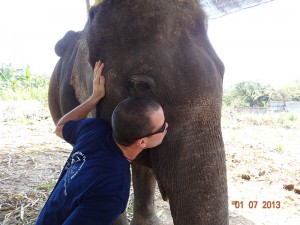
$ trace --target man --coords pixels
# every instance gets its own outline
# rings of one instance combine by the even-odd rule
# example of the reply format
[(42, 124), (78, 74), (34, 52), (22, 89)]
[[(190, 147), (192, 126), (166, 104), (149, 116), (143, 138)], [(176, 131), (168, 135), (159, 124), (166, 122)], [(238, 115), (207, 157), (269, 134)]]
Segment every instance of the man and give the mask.
[(143, 149), (155, 147), (161, 143), (167, 132), (168, 125), (165, 120), (164, 113), (161, 106), (154, 100), (150, 98), (130, 98), (125, 100), (118, 104), (113, 113), (112, 118), (112, 126), (102, 119), (97, 118), (85, 118), (92, 109), (105, 96), (105, 79), (102, 73), (104, 66), (100, 61), (96, 63), (94, 70), (93, 92), (91, 96), (83, 103), (73, 110), (61, 118), (56, 127), (56, 134), (74, 146), (71, 154), (65, 165), (57, 183), (48, 199), (37, 220), (35, 225), (72, 225), (109, 225), (125, 210), (128, 201), (130, 186), (130, 163)]

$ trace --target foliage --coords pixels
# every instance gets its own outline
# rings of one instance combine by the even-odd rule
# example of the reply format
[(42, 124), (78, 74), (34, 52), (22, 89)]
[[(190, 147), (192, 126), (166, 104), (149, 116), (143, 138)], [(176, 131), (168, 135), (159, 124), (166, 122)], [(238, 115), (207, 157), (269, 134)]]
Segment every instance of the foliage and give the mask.
[(275, 89), (272, 90), (270, 95), (270, 99), (272, 100), (279, 101), (300, 101), (300, 80), (293, 82), (282, 87)]
[(285, 101), (287, 98), (287, 94), (283, 88), (279, 88), (275, 89), (272, 89), (272, 90), (270, 94), (270, 100), (277, 101)]
[(226, 106), (247, 107), (251, 107), (255, 106), (264, 107), (266, 106), (269, 100), (278, 101), (300, 101), (300, 80), (294, 82), (279, 88), (273, 88), (269, 85), (264, 85), (257, 82), (249, 81), (240, 82), (235, 84), (231, 89), (224, 92), (223, 102)]
[(99, 4), (102, 3), (103, 0), (86, 0), (86, 6), (88, 10), (88, 12), (90, 8)]
[(96, 5), (102, 2), (104, 0), (94, 0), (94, 5)]
[(46, 104), (47, 100), (47, 95), (49, 78), (45, 76), (37, 75), (32, 74), (28, 65), (26, 68), (19, 69), (21, 68), (15, 68), (10, 64), (0, 64), (0, 100), (25, 100), (34, 99), (42, 102)]
[(249, 81), (246, 81), (242, 82), (236, 83), (232, 89), (224, 93), (223, 101), (225, 105), (230, 106), (247, 107), (251, 107), (255, 106), (264, 107), (266, 106), (269, 99), (271, 88), (269, 85), (264, 85), (257, 82)]

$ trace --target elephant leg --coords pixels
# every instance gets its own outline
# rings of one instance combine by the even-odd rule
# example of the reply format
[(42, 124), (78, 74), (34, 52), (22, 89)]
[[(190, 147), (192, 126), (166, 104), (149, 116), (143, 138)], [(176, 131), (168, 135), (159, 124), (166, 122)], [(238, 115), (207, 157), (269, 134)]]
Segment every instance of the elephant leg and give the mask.
[(118, 220), (114, 221), (113, 225), (129, 225), (126, 213), (126, 211), (125, 211), (116, 219)]
[(158, 225), (163, 224), (156, 215), (154, 208), (154, 197), (156, 184), (156, 180), (152, 170), (153, 169), (132, 163), (132, 178), (134, 193), (134, 207), (133, 218), (130, 225)]

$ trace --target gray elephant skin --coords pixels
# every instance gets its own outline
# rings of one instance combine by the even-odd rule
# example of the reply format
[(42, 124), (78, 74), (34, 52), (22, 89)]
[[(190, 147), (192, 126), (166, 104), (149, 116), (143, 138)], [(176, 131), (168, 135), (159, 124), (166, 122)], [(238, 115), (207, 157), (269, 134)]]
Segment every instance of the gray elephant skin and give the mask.
[[(90, 116), (96, 116), (110, 121), (113, 109), (122, 100), (131, 96), (150, 96), (156, 99), (162, 104), (169, 127), (167, 136), (160, 146), (150, 150), (144, 150), (132, 164), (132, 175), (134, 191), (134, 214), (131, 224), (162, 224), (154, 212), (154, 189), (157, 181), (163, 199), (169, 201), (173, 222), (177, 225), (228, 225), (228, 201), (225, 154), (220, 122), (221, 118), (222, 89), (224, 66), (214, 50), (207, 35), (207, 20), (205, 14), (198, 1), (185, 0), (105, 0), (90, 10), (88, 21), (81, 32), (69, 31), (56, 45), (55, 49), (60, 58), (52, 75), (49, 88), (49, 105), (52, 117), (55, 123), (66, 113), (84, 101), (92, 92), (93, 65), (99, 59), (105, 63), (106, 95)], [(125, 212), (113, 224), (128, 224)]]

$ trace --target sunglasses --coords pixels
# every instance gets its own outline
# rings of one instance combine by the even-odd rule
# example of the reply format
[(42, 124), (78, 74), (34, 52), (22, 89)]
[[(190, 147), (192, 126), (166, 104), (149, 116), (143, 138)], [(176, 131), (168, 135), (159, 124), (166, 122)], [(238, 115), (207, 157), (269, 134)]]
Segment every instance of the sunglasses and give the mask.
[(152, 133), (150, 133), (141, 137), (135, 138), (130, 141), (130, 142), (134, 142), (136, 140), (147, 137), (157, 134), (162, 133), (165, 131), (166, 127), (166, 122), (165, 120), (161, 128), (156, 131)]

